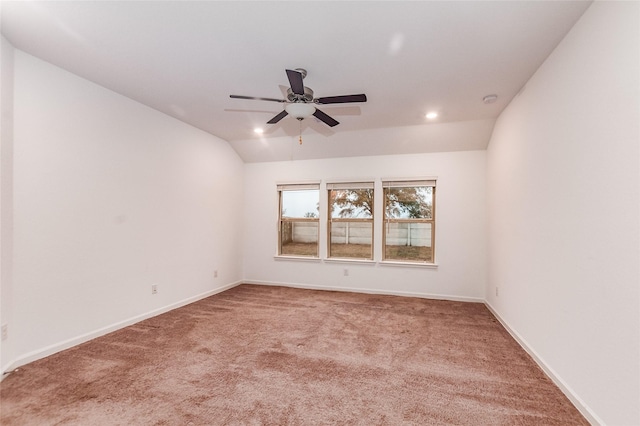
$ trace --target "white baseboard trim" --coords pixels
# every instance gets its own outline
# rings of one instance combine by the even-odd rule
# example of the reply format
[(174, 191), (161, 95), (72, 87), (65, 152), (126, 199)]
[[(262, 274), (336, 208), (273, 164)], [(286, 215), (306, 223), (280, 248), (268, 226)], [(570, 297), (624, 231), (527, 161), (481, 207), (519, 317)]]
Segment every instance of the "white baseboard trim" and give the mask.
[(477, 303), (486, 303), (484, 298), (463, 297), (451, 295), (447, 295), (424, 293), (398, 291), (383, 289), (375, 289), (348, 287), (328, 286), (296, 283), (278, 282), (255, 280), (244, 280), (243, 283), (248, 284), (271, 286), (279, 286), (306, 289), (317, 290), (337, 291), (361, 293), (372, 294), (391, 295), (398, 296), (424, 298), (431, 299), (455, 301)]
[(507, 323), (487, 301), (484, 301), (486, 306), (507, 331), (532, 358), (546, 374), (560, 389), (587, 420), (593, 425), (605, 425), (604, 421), (597, 416), (573, 390), (564, 381), (544, 360), (527, 342), (524, 338)]
[(142, 321), (170, 311), (235, 287), (243, 283), (241, 280), (233, 283), (208, 291), (151, 311), (116, 323), (82, 335), (36, 350), (21, 356), (9, 363), (2, 371), (2, 380), (11, 371), (21, 366), (46, 357), (115, 331)]

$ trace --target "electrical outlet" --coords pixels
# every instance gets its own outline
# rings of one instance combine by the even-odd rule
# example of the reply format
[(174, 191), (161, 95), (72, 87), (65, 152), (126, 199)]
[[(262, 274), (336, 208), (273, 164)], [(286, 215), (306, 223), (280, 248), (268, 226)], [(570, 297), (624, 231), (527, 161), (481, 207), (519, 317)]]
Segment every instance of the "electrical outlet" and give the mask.
[(153, 284), (152, 286), (151, 293), (153, 294), (157, 294), (158, 290), (158, 288), (157, 284)]
[(499, 295), (499, 289), (497, 286), (495, 289), (495, 296), (498, 297)]
[(214, 278), (217, 278), (218, 276), (218, 270), (214, 270)]
[(8, 324), (3, 324), (1, 327), (1, 340), (3, 341), (7, 339), (8, 337)]
[(349, 270), (345, 268), (343, 271), (343, 275), (345, 276), (349, 276)]

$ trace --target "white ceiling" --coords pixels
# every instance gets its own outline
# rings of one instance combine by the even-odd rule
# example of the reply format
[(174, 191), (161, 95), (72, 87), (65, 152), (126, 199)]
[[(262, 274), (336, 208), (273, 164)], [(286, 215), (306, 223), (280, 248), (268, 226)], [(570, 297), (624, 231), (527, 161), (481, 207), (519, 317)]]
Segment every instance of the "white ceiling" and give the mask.
[[(368, 103), (319, 106), (322, 110), (342, 123), (332, 129), (313, 118), (301, 122), (305, 151), (296, 151), (295, 158), (318, 158), (473, 149), (485, 149), (496, 118), (591, 3), (580, 1), (482, 1), (342, 2), (148, 1), (15, 1), (2, 1), (2, 33), (15, 47), (228, 141), (244, 160), (250, 162), (290, 159), (301, 128), (291, 116), (272, 126), (265, 123), (283, 109), (281, 103), (230, 99), (229, 94), (282, 98), (288, 84), (285, 68), (304, 68), (309, 72), (305, 82), (318, 97), (362, 93), (368, 95)], [(481, 99), (487, 94), (498, 94), (498, 101), (487, 106)], [(429, 124), (423, 114), (434, 109), (441, 115)], [(262, 137), (254, 134), (253, 129), (259, 125), (266, 130)]]

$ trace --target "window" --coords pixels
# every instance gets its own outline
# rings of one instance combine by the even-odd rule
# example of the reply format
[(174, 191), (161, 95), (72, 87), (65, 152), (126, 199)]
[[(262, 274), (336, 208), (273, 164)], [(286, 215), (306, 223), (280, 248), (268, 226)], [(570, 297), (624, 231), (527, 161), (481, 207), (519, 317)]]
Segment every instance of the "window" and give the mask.
[(342, 258), (373, 259), (373, 237), (374, 185), (372, 181), (365, 183), (327, 183), (329, 212), (328, 217), (328, 258)]
[(291, 185), (278, 185), (279, 203), (279, 230), (278, 255), (287, 256), (295, 256), (318, 257), (319, 211), (319, 184), (305, 184)]
[(435, 209), (435, 180), (414, 181), (383, 181), (384, 207), (383, 260), (396, 261), (434, 263)]

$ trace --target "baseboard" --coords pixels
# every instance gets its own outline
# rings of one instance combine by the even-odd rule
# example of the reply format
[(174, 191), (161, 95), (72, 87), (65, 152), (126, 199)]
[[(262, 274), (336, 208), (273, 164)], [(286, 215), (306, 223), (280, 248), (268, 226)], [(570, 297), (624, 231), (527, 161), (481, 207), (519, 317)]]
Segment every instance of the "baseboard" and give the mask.
[(397, 296), (412, 297), (432, 299), (477, 303), (486, 303), (483, 298), (464, 297), (451, 295), (447, 295), (424, 293), (410, 292), (363, 288), (328, 286), (305, 284), (296, 283), (276, 282), (256, 280), (244, 280), (244, 284), (250, 284), (270, 286), (279, 286), (296, 288), (317, 290), (338, 291), (372, 294), (392, 295)]
[(21, 366), (54, 354), (123, 328), (189, 304), (240, 285), (243, 281), (239, 281), (208, 291), (151, 311), (119, 322), (79, 336), (33, 351), (24, 355), (9, 363), (2, 371), (2, 378), (6, 377), (9, 372)]
[(507, 323), (486, 300), (485, 304), (489, 310), (507, 331), (530, 356), (547, 375), (558, 387), (587, 420), (593, 425), (605, 425), (604, 421), (597, 416), (571, 388), (564, 381), (544, 360), (527, 342), (524, 338)]

